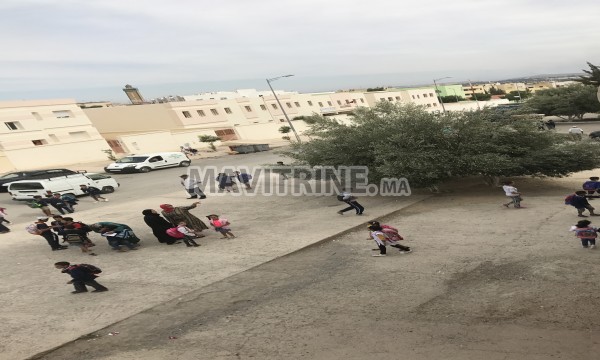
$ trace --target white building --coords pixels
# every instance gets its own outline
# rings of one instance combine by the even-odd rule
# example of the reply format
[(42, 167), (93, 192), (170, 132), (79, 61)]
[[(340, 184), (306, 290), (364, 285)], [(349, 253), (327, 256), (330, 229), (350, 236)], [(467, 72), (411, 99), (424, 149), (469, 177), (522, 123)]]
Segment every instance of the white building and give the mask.
[(110, 147), (92, 124), (81, 108), (70, 98), (60, 100), (28, 101), (20, 101), (0, 102), (0, 173), (8, 172), (16, 169), (23, 170), (40, 168), (92, 161), (106, 160), (106, 154), (101, 151)]

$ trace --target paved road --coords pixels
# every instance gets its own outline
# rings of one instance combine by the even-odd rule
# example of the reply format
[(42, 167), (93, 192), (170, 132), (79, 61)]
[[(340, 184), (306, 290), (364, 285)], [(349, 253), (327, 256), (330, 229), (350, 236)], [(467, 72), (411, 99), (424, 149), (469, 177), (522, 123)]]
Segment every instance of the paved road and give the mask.
[[(122, 204), (148, 196), (158, 196), (173, 192), (181, 189), (179, 175), (184, 174), (189, 170), (185, 168), (169, 168), (143, 174), (139, 173), (127, 174), (111, 174), (120, 184), (120, 188), (114, 193), (106, 196), (113, 204)], [(221, 167), (252, 167), (267, 164), (274, 164), (278, 161), (286, 161), (281, 156), (272, 151), (265, 152), (203, 159), (196, 159), (192, 161), (192, 167), (206, 168), (210, 166)], [(38, 210), (27, 207), (23, 201), (13, 201), (7, 193), (0, 193), (0, 206), (8, 209), (9, 219), (16, 223), (30, 221), (42, 213)], [(82, 211), (103, 205), (94, 203), (87, 197), (81, 197), (80, 203), (75, 210)], [(185, 196), (185, 192), (181, 190), (182, 200)]]

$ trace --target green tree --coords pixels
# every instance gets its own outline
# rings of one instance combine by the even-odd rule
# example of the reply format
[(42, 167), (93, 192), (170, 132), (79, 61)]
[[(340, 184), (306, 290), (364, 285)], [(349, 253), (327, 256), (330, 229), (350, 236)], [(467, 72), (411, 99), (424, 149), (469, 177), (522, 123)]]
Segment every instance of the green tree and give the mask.
[(489, 93), (491, 95), (503, 95), (507, 93), (504, 90), (496, 88), (497, 87), (492, 86), (491, 88), (490, 86)]
[(530, 98), (532, 93), (531, 93), (528, 88), (527, 90), (521, 91), (511, 91), (507, 94), (506, 94), (505, 98), (511, 101), (520, 101), (524, 99)]
[(596, 87), (600, 87), (600, 67), (596, 66), (589, 62), (587, 62), (588, 67), (589, 66), (590, 70), (582, 70), (583, 72), (587, 74), (587, 76), (580, 76), (580, 79), (574, 80), (580, 82), (585, 85), (592, 85)]
[(217, 150), (215, 145), (213, 144), (216, 142), (221, 140), (218, 136), (210, 135), (199, 135), (198, 138), (200, 142), (208, 143), (210, 148), (212, 151), (216, 151)]
[(486, 93), (484, 94), (474, 93), (476, 94), (472, 94), (471, 97), (472, 100), (476, 100), (474, 99), (481, 101), (486, 101), (491, 99), (491, 95)]
[(535, 92), (531, 98), (527, 102), (527, 107), (541, 114), (556, 116), (570, 120), (577, 119), (582, 119), (585, 113), (595, 113), (600, 111), (600, 103), (597, 98), (597, 87), (590, 85), (572, 85), (567, 87), (555, 88), (542, 90)]
[(292, 145), (292, 149), (286, 154), (301, 163), (311, 166), (369, 166), (369, 180), (374, 184), (384, 177), (407, 178), (413, 187), (435, 187), (447, 179), (482, 175), (490, 183), (497, 183), (500, 177), (525, 176), (564, 176), (576, 171), (600, 167), (600, 144), (589, 141), (572, 142), (568, 138), (552, 132), (540, 132), (537, 127), (537, 122), (524, 116), (516, 118), (507, 113), (486, 110), (460, 113), (454, 111), (442, 116), (430, 113), (415, 105), (397, 105), (383, 102), (370, 109), (363, 108), (357, 109), (353, 124), (346, 125), (321, 116), (308, 130), (312, 138), (310, 142)]
[(443, 102), (444, 103), (453, 103), (466, 100), (463, 98), (452, 95), (450, 96), (440, 96), (440, 98)]
[(370, 92), (379, 91), (383, 91), (386, 89), (383, 87), (376, 87), (374, 88), (367, 88), (367, 90), (365, 91)]
[(286, 134), (281, 138), (285, 140), (291, 141), (291, 137), (288, 135), (291, 131), (292, 130), (290, 126), (281, 126), (278, 131), (283, 134)]

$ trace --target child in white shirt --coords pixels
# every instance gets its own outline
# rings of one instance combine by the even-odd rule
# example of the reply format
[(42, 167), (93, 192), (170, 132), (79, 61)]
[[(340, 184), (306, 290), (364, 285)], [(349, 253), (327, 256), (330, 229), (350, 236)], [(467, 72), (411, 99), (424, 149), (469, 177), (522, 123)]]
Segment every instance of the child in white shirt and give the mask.
[(193, 238), (197, 236), (196, 235), (195, 233), (192, 229), (188, 228), (186, 222), (183, 221), (178, 223), (177, 231), (183, 235), (185, 236), (182, 239), (184, 243), (185, 243), (187, 247), (196, 247), (201, 246), (195, 242)]

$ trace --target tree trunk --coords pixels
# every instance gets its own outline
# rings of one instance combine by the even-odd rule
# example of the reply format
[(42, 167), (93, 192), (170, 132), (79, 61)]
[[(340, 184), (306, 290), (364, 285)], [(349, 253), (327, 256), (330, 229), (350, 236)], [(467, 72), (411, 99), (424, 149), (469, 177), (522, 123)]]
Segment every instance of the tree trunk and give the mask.
[(484, 176), (484, 181), (488, 186), (499, 187), (500, 185), (500, 177), (498, 176)]

